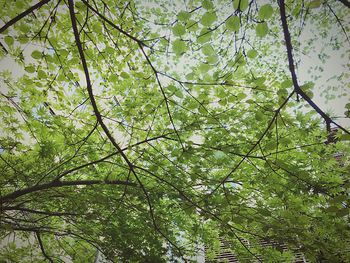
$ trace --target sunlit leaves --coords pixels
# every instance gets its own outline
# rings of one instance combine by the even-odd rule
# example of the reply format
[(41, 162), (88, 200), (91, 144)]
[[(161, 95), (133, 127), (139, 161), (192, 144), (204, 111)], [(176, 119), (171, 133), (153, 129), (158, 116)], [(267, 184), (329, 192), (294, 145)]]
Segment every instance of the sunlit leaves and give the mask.
[(249, 4), (249, 0), (234, 0), (233, 3), (234, 9), (236, 10), (240, 9), (238, 10), (244, 11), (248, 8)]
[(293, 86), (293, 83), (291, 79), (286, 79), (288, 80), (284, 80), (281, 84), (281, 88), (284, 88), (285, 89)]
[(25, 24), (26, 23), (21, 23), (19, 27), (20, 31), (25, 34), (29, 32), (30, 30), (30, 29), (29, 25)]
[(236, 32), (239, 31), (240, 27), (240, 18), (237, 16), (231, 16), (228, 20), (227, 18), (226, 24), (225, 22), (226, 26), (226, 27), (228, 30)]
[(4, 40), (6, 44), (10, 46), (13, 45), (14, 41), (13, 37), (9, 36), (5, 36)]
[(178, 14), (178, 16), (177, 16), (179, 21), (181, 21), (185, 22), (189, 20), (191, 16), (192, 15), (188, 12), (184, 11), (180, 11)]
[(258, 121), (262, 121), (264, 118), (264, 114), (260, 111), (259, 111), (255, 113), (255, 119)]
[(258, 23), (256, 26), (255, 31), (256, 29), (256, 35), (261, 38), (265, 37), (267, 35), (268, 31), (268, 26), (266, 22), (261, 22), (263, 23)]
[(247, 56), (252, 59), (256, 58), (258, 54), (258, 52), (256, 50), (252, 49), (253, 50), (250, 50), (247, 52)]
[(310, 1), (308, 5), (309, 9), (310, 7), (311, 9), (320, 7), (323, 1), (321, 0), (312, 0), (314, 1)]
[(176, 36), (181, 36), (186, 33), (186, 31), (185, 26), (179, 23), (177, 23), (172, 29), (173, 34)]
[(205, 43), (211, 40), (212, 31), (208, 28), (205, 28), (201, 30), (198, 37), (197, 38), (198, 43)]
[(212, 9), (213, 8), (213, 4), (211, 0), (203, 0), (202, 3), (202, 7), (208, 10)]
[(236, 98), (240, 101), (246, 98), (247, 96), (248, 95), (242, 92), (241, 92), (237, 94)]
[(25, 71), (29, 73), (34, 73), (35, 71), (35, 67), (32, 65), (27, 66), (25, 67)]
[(186, 51), (187, 50), (187, 46), (185, 42), (185, 41), (179, 39), (175, 39), (177, 40), (173, 41), (173, 50), (176, 55), (180, 55)]
[(215, 52), (213, 48), (210, 44), (205, 44), (202, 48), (203, 55), (204, 54), (208, 56), (214, 55), (215, 53)]
[[(77, 23), (97, 105), (105, 123), (130, 160), (149, 196), (156, 221), (162, 231), (175, 243), (191, 252), (198, 242), (205, 245), (213, 243), (222, 224), (232, 224), (253, 233), (243, 236), (255, 245), (254, 236), (272, 237), (287, 243), (297, 235), (298, 241), (310, 254), (316, 253), (314, 235), (332, 237), (321, 245), (336, 240), (328, 248), (332, 251), (335, 242), (343, 245), (348, 209), (342, 206), (348, 202), (343, 193), (349, 186), (343, 174), (349, 170), (349, 165), (339, 166), (332, 154), (342, 151), (341, 162), (347, 162), (347, 134), (337, 132), (338, 143), (326, 146), (327, 133), (323, 123), (315, 112), (305, 108), (307, 102), (295, 96), (286, 99), (294, 90), (288, 68), (277, 1), (263, 2), (246, 0), (220, 1), (201, 0), (192, 3), (177, 1), (144, 3), (140, 1), (129, 3), (96, 2), (93, 6), (117, 26), (109, 24), (79, 1), (75, 1)], [(0, 96), (0, 120), (3, 124), (0, 155), (17, 170), (0, 161), (1, 168), (6, 174), (1, 182), (6, 182), (5, 193), (37, 184), (46, 173), (43, 182), (49, 182), (60, 174), (90, 162), (94, 164), (68, 174), (61, 180), (112, 179), (136, 181), (129, 166), (110, 142), (99, 125), (94, 129), (97, 120), (89, 99), (80, 56), (74, 39), (69, 11), (63, 2), (48, 20), (40, 35), (35, 36), (56, 4), (51, 2), (14, 25), (3, 35), (3, 45), (25, 74), (13, 81), (8, 73), (3, 73), (4, 94)], [(44, 219), (41, 224), (55, 230), (63, 226), (97, 240), (104, 253), (117, 262), (143, 262), (146, 254), (151, 262), (162, 262), (167, 253), (164, 249), (165, 239), (155, 231), (147, 198), (141, 188), (101, 185), (41, 191), (17, 201), (29, 200), (27, 204), (39, 209), (59, 211), (69, 208), (80, 214), (69, 219)], [(288, 1), (286, 9), (296, 61), (303, 63), (303, 56), (309, 55), (316, 42), (298, 43), (299, 37), (313, 20), (317, 37), (330, 36), (317, 26), (333, 27), (331, 19), (320, 14), (307, 15), (311, 8), (320, 7), (325, 1)], [(10, 18), (26, 9), (29, 3), (17, 1), (10, 7), (4, 4)], [(271, 248), (270, 253), (259, 253), (264, 261), (289, 262)], [(50, 255), (56, 256), (54, 235), (44, 241)], [(313, 84), (306, 81), (300, 87), (308, 96), (312, 96)], [(343, 15), (336, 3), (328, 2), (342, 21)], [(248, 254), (236, 239), (236, 254)], [(225, 184), (219, 183), (238, 165)], [(200, 200), (203, 211), (191, 203)], [(204, 210), (212, 211), (220, 220), (208, 215)], [(350, 104), (345, 104), (346, 115), (350, 113)], [(224, 238), (235, 239), (232, 235), (222, 233)], [(28, 138), (28, 146), (19, 142)], [(211, 195), (207, 194), (214, 189), (218, 189)]]
[(270, 4), (266, 4), (262, 6), (261, 6), (259, 10), (258, 17), (259, 15), (259, 18), (263, 20), (268, 19), (272, 16), (273, 12), (273, 9), (271, 5)]
[(200, 21), (201, 24), (205, 26), (209, 26), (208, 27), (214, 23), (216, 21), (217, 17), (215, 13), (216, 12), (206, 12), (202, 17)]
[(38, 70), (37, 74), (39, 79), (45, 79), (47, 77), (47, 73), (43, 70), (39, 69), (41, 70)]
[(42, 53), (39, 51), (36, 50), (31, 53), (31, 57), (35, 59), (40, 59), (42, 57)]
[(129, 79), (130, 77), (130, 75), (129, 74), (125, 72), (121, 72), (120, 75), (121, 77), (125, 79)]

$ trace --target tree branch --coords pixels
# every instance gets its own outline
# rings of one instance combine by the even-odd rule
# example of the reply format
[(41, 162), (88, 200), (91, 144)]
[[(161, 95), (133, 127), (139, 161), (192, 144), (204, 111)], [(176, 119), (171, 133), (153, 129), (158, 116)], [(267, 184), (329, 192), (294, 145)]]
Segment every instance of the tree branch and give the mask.
[(43, 211), (31, 209), (23, 207), (15, 206), (11, 206), (9, 207), (2, 208), (4, 209), (2, 210), (18, 211), (31, 213), (36, 214), (46, 215), (53, 216), (75, 216), (79, 215), (75, 213), (61, 212)]
[(303, 90), (299, 86), (296, 74), (295, 69), (292, 50), (293, 50), (291, 42), (291, 39), (288, 27), (287, 19), (286, 16), (284, 0), (279, 0), (280, 14), (282, 24), (287, 52), (289, 68), (295, 92), (301, 96), (305, 101), (307, 101), (310, 106), (325, 120), (328, 132), (330, 132), (330, 123), (332, 123), (345, 132), (349, 134), (350, 134), (350, 132), (338, 124), (333, 121), (325, 112), (321, 110)]
[(337, 0), (340, 2), (346, 6), (346, 7), (350, 8), (350, 2), (349, 2), (346, 0)]
[(88, 93), (95, 115), (104, 132), (112, 144), (116, 148), (131, 170), (133, 170), (133, 165), (117, 143), (107, 127), (103, 121), (94, 96), (88, 68), (83, 49), (80, 39), (75, 16), (74, 9), (74, 4), (73, 0), (68, 0), (70, 14), (76, 45), (78, 49), (85, 75)]
[(0, 34), (2, 33), (8, 28), (26, 16), (35, 10), (40, 8), (42, 6), (50, 1), (51, 0), (43, 0), (32, 6), (26, 10), (9, 21), (2, 27), (0, 29)]
[(118, 180), (87, 180), (65, 181), (61, 181), (55, 180), (48, 183), (44, 184), (37, 185), (19, 190), (6, 195), (0, 198), (0, 203), (18, 198), (18, 197), (31, 193), (52, 188), (63, 187), (67, 186), (88, 185), (103, 184), (120, 185), (137, 186), (136, 184), (131, 182)]
[(81, 1), (91, 10), (96, 14), (103, 20), (116, 29), (121, 33), (133, 40), (140, 45), (145, 46), (146, 46), (142, 41), (131, 35), (127, 32), (122, 29), (118, 26), (116, 25), (100, 13), (86, 1), (84, 0)]
[[(135, 177), (142, 189), (144, 193), (147, 200), (148, 206), (149, 204), (150, 215), (156, 230), (171, 244), (181, 253), (181, 251), (171, 240), (167, 238), (165, 234), (161, 231), (156, 222), (151, 202), (150, 201), (148, 193), (146, 189), (137, 175), (134, 169), (134, 165), (130, 161), (117, 143), (104, 123), (101, 115), (98, 108), (93, 94), (91, 82), (89, 73), (84, 53), (81, 43), (77, 26), (76, 19), (74, 11), (74, 4), (73, 0), (68, 0), (71, 19), (73, 31), (74, 31), (75, 41), (79, 52), (85, 75), (89, 97), (94, 110), (95, 115), (97, 119), (108, 138), (121, 155), (129, 167), (130, 171), (134, 174)], [(143, 43), (136, 39), (129, 36), (131, 38), (136, 41), (140, 46)], [(116, 28), (122, 33), (121, 29), (114, 26)], [(126, 34), (126, 32), (123, 33)]]
[(40, 248), (43, 255), (50, 263), (54, 263), (54, 262), (47, 254), (45, 250), (41, 239), (40, 234), (38, 231), (35, 232)]

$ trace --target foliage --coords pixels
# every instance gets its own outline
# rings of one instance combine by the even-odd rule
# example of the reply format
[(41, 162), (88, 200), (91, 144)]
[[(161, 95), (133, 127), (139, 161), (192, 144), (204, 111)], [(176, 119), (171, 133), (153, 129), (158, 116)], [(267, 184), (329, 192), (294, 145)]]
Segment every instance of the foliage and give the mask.
[[(296, 71), (300, 52), (311, 55), (320, 39), (333, 39), (327, 48), (342, 51), (348, 46), (348, 5), (346, 1), (273, 1), (237, 0), (145, 1), (43, 0), (34, 5), (29, 1), (1, 1), (1, 57), (16, 60), (18, 72), (2, 71), (0, 119), (3, 124), (0, 132), (1, 238), (0, 261), (53, 262), (93, 262), (97, 250), (113, 262), (166, 262), (189, 261), (206, 245), (206, 255), (213, 258), (219, 247), (219, 237), (228, 240), (240, 261), (285, 262), (293, 258), (293, 250), (299, 248), (310, 261), (350, 262), (350, 254), (343, 249), (350, 240), (349, 221), (349, 131), (313, 101), (314, 82), (318, 76), (306, 83), (299, 83)], [(303, 30), (311, 23), (317, 30), (305, 44), (299, 41)], [(279, 248), (258, 246), (261, 240), (272, 240), (286, 246), (288, 250), (283, 252)], [(337, 127), (337, 143), (327, 143), (331, 126)], [(320, 56), (326, 64), (328, 54), (325, 49)], [(333, 156), (342, 152), (340, 164)]]

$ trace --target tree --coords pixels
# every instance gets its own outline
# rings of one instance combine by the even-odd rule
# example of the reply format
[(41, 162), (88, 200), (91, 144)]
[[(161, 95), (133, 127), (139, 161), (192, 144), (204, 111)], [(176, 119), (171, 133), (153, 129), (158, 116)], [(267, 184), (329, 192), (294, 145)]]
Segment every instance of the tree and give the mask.
[[(230, 241), (236, 256), (244, 262), (286, 262), (293, 258), (293, 249), (299, 248), (311, 262), (349, 262), (350, 256), (344, 247), (350, 239), (349, 218), (349, 130), (313, 100), (314, 84), (333, 49), (343, 53), (348, 45), (348, 1), (257, 1), (253, 0), (215, 1), (147, 1), (42, 0), (35, 4), (27, 1), (2, 1), (1, 57), (16, 60), (18, 73), (2, 71), (2, 79), (0, 116), (2, 121), (0, 162), (1, 172), (1, 260), (12, 262), (35, 262), (42, 260), (53, 262), (93, 262), (97, 250), (113, 262), (165, 262), (190, 261), (202, 245), (207, 245), (206, 256), (210, 258), (218, 248), (219, 236)], [(320, 63), (307, 83), (298, 81), (297, 69), (303, 54), (310, 55), (322, 39), (331, 40), (319, 55)], [(286, 244), (288, 251), (256, 246), (263, 238)], [(338, 74), (336, 85), (337, 93), (346, 95), (346, 75)], [(325, 143), (332, 127), (337, 127), (336, 143)], [(299, 41), (308, 24), (318, 31), (308, 34), (308, 41)], [(342, 166), (332, 156), (342, 152)], [(349, 117), (349, 103), (344, 114)]]

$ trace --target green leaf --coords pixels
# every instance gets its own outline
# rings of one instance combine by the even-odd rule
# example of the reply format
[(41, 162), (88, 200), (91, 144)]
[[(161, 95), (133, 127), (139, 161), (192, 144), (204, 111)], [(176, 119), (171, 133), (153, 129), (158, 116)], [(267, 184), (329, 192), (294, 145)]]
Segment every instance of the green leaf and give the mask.
[(273, 12), (273, 9), (271, 5), (270, 4), (266, 4), (262, 6), (261, 6), (258, 14), (259, 18), (263, 20), (268, 19), (272, 16)]
[(216, 16), (215, 12), (206, 12), (202, 17), (200, 21), (201, 24), (205, 26), (209, 26), (217, 20), (217, 16)]
[(339, 195), (330, 200), (330, 202), (335, 203), (339, 203), (343, 202), (349, 198), (345, 195)]
[(277, 93), (278, 96), (283, 99), (287, 98), (288, 94), (288, 91), (286, 89), (282, 88), (278, 90)]
[(307, 90), (306, 92), (305, 90), (305, 94), (311, 99), (315, 96), (314, 95), (312, 91), (311, 90)]
[(27, 24), (23, 23), (21, 24), (20, 24), (19, 28), (21, 32), (23, 32), (25, 34), (29, 32), (30, 30), (30, 28)]
[(235, 10), (239, 10), (238, 9), (242, 11), (244, 11), (248, 8), (249, 4), (249, 0), (234, 0), (233, 5)]
[(311, 81), (309, 81), (304, 84), (299, 87), (304, 91), (306, 91), (312, 89), (314, 87), (315, 83)]
[(281, 87), (282, 89), (286, 89), (293, 86), (293, 83), (291, 79), (288, 79), (286, 80), (281, 83)]
[(268, 32), (268, 27), (266, 22), (262, 22), (264, 23), (258, 23), (256, 26), (256, 32), (257, 36), (261, 38), (266, 36)]
[(175, 39), (177, 40), (173, 41), (173, 50), (176, 55), (180, 55), (184, 53), (185, 51), (186, 53), (187, 48), (186, 43), (183, 41), (179, 39)]
[(121, 72), (120, 75), (122, 77), (125, 79), (129, 79), (130, 77), (130, 75), (129, 74), (125, 72)]
[(228, 30), (236, 32), (239, 31), (240, 27), (240, 20), (238, 16), (231, 16), (228, 20), (227, 18), (226, 24), (225, 22), (226, 27)]
[(311, 1), (308, 6), (308, 7), (312, 9), (320, 7), (323, 2), (324, 1), (318, 0), (313, 0), (315, 1)]
[(258, 54), (258, 52), (256, 50), (252, 49), (253, 50), (250, 50), (247, 52), (247, 56), (252, 59), (256, 58)]
[(43, 79), (47, 78), (47, 76), (46, 72), (42, 70), (38, 70), (37, 74), (38, 76), (38, 78)]
[(173, 34), (176, 36), (181, 36), (186, 33), (186, 29), (185, 28), (182, 24), (178, 23), (177, 23), (172, 29)]
[(203, 0), (202, 3), (202, 7), (208, 10), (211, 10), (213, 8), (213, 4), (211, 0)]
[(5, 36), (4, 40), (7, 45), (9, 46), (13, 45), (14, 41), (13, 37), (9, 36)]
[(35, 71), (35, 67), (31, 65), (30, 66), (26, 66), (25, 69), (26, 72), (30, 73), (34, 73)]
[(211, 68), (212, 67), (208, 64), (206, 63), (201, 63), (199, 66), (199, 71), (203, 73), (204, 73), (208, 72)]
[(197, 39), (197, 42), (203, 44), (201, 43), (205, 43), (211, 40), (211, 38), (212, 32), (207, 28), (203, 28), (205, 29), (202, 29)]
[(238, 100), (242, 100), (246, 98), (247, 96), (248, 95), (242, 92), (238, 94), (237, 93), (237, 98)]
[(214, 64), (218, 62), (218, 57), (215, 53), (214, 55), (208, 56), (206, 59), (207, 63), (212, 64)]
[(31, 57), (35, 59), (40, 59), (42, 57), (42, 53), (39, 51), (36, 50), (31, 53)]
[(215, 54), (215, 52), (213, 48), (210, 44), (205, 44), (202, 48), (202, 50), (201, 48), (203, 54), (207, 56), (210, 56)]
[(264, 118), (264, 114), (262, 112), (258, 111), (257, 113), (256, 111), (255, 118), (257, 121), (262, 121)]
[(183, 98), (184, 97), (182, 91), (178, 89), (177, 89), (174, 94), (175, 96), (179, 98)]
[(191, 13), (190, 13), (186, 11), (181, 11), (177, 14), (179, 15), (177, 16), (179, 21), (181, 21), (185, 22), (189, 20), (191, 16)]

